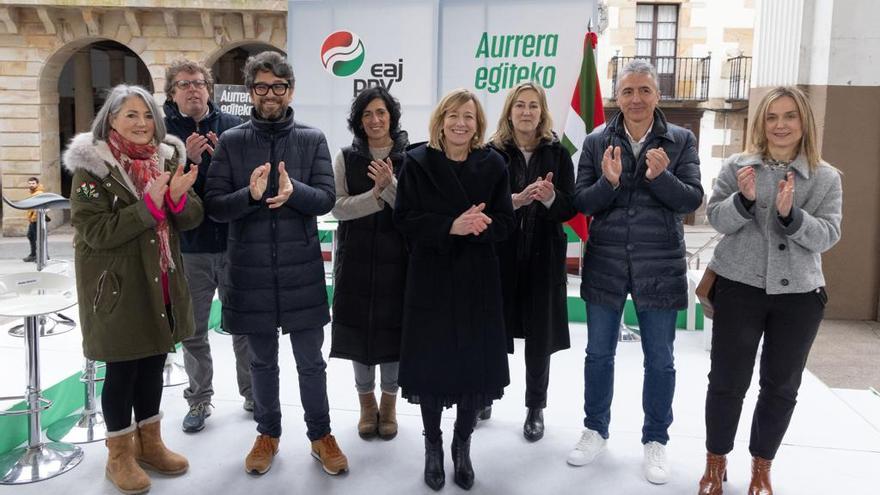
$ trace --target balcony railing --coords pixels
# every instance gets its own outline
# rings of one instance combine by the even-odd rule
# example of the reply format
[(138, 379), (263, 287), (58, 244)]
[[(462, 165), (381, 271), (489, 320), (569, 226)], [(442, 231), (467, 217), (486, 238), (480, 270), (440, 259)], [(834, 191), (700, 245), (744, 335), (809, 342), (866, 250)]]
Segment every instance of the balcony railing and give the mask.
[(748, 100), (751, 77), (751, 73), (752, 57), (742, 56), (727, 59), (729, 65), (730, 85), (728, 101), (733, 101)]
[(617, 88), (619, 75), (625, 65), (635, 59), (641, 59), (649, 62), (658, 70), (658, 83), (662, 100), (697, 101), (707, 101), (709, 91), (710, 57), (625, 57), (615, 56), (610, 61), (612, 72), (612, 99), (616, 99)]

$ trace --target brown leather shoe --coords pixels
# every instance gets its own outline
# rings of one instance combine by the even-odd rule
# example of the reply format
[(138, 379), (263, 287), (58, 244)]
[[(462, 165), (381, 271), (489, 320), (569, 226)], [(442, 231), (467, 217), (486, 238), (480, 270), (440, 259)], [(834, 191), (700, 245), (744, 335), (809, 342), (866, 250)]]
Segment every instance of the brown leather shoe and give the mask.
[(723, 495), (722, 483), (727, 480), (726, 467), (727, 469), (727, 461), (725, 455), (718, 455), (707, 452), (707, 455), (705, 471), (699, 483), (699, 488), (698, 495)]
[(379, 410), (379, 423), (378, 430), (380, 438), (384, 440), (391, 440), (398, 434), (398, 424), (396, 418), (396, 403), (397, 395), (382, 392), (381, 395)]
[(187, 471), (189, 466), (188, 461), (185, 457), (168, 449), (161, 438), (161, 412), (160, 414), (139, 422), (137, 428), (137, 432), (135, 436), (135, 455), (138, 462), (145, 468), (167, 475), (174, 475), (181, 474)]
[(271, 467), (274, 457), (277, 453), (280, 439), (272, 436), (261, 434), (257, 436), (254, 444), (245, 461), (245, 468), (248, 473), (261, 475), (267, 472)]
[(360, 410), (360, 418), (358, 424), (358, 432), (361, 438), (368, 439), (374, 437), (377, 433), (379, 421), (379, 408), (373, 391), (368, 393), (359, 394)]
[(108, 449), (108, 457), (105, 472), (107, 477), (116, 487), (122, 493), (131, 495), (144, 493), (150, 490), (151, 481), (148, 475), (138, 464), (135, 460), (135, 447), (134, 438), (136, 431), (136, 426), (132, 425), (128, 428), (115, 432), (108, 432), (105, 444)]
[(752, 474), (751, 481), (748, 492), (749, 495), (773, 495), (773, 491), (770, 479), (770, 471), (772, 461), (758, 457), (753, 457), (752, 462)]
[(340, 473), (340, 472), (348, 470), (348, 462), (346, 457), (338, 446), (333, 435), (329, 433), (316, 441), (311, 442), (312, 456), (316, 459), (321, 462), (323, 470), (332, 476)]

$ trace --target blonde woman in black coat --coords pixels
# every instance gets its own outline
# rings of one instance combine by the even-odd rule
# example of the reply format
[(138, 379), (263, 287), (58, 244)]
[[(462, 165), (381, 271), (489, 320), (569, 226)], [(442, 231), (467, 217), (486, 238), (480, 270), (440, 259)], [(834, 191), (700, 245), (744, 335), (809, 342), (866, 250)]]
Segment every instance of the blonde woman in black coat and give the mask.
[(504, 387), (509, 383), (499, 270), (495, 244), (505, 239), (513, 228), (513, 214), (505, 162), (500, 154), (483, 146), (485, 117), (478, 99), (468, 90), (458, 89), (445, 96), (434, 110), (430, 120), (430, 141), (408, 148), (399, 180), (394, 219), (410, 246), (404, 309), (399, 380), (403, 397), (421, 406), (426, 448), (425, 483), (437, 491), (445, 484), (440, 417), (443, 408), (457, 406), (455, 433), (451, 446), (456, 484), (469, 490), (475, 481), (468, 450), (476, 412), (502, 396)]
[[(544, 433), (543, 410), (546, 406), (551, 354), (570, 347), (566, 293), (566, 262), (567, 238), (563, 230), (563, 223), (575, 215), (572, 199), (574, 188), (573, 164), (570, 155), (552, 132), (552, 121), (543, 87), (530, 81), (518, 85), (509, 92), (490, 145), (508, 155), (508, 173), (515, 218), (515, 227), (509, 238), (498, 245), (500, 263), (505, 321), (508, 340), (508, 352), (513, 353), (513, 338), (525, 338), (526, 386), (525, 403), (527, 413), (523, 428), (524, 437), (530, 441), (540, 440)], [(481, 418), (488, 419), (491, 410), (483, 410)]]

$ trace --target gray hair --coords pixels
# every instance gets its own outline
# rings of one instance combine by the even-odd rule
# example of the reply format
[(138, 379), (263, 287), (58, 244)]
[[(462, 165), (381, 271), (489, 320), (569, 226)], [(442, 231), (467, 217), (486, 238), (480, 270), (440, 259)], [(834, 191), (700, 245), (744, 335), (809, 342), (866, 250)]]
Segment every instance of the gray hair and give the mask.
[(283, 55), (275, 51), (268, 50), (248, 58), (243, 70), (245, 86), (249, 89), (253, 86), (257, 73), (262, 71), (269, 72), (279, 78), (287, 80), (293, 89), (295, 83), (293, 68)]
[(142, 86), (121, 84), (112, 88), (108, 94), (105, 102), (97, 114), (92, 124), (91, 130), (94, 138), (103, 141), (108, 141), (111, 128), (110, 120), (116, 116), (127, 99), (135, 96), (142, 99), (152, 115), (155, 127), (154, 136), (157, 142), (162, 142), (166, 135), (166, 128), (162, 114), (152, 95)]
[(656, 69), (651, 63), (644, 59), (640, 59), (636, 58), (626, 63), (621, 70), (618, 76), (618, 81), (622, 80), (627, 76), (631, 74), (642, 74), (651, 76), (654, 83), (655, 89), (659, 89), (658, 82), (658, 77)]

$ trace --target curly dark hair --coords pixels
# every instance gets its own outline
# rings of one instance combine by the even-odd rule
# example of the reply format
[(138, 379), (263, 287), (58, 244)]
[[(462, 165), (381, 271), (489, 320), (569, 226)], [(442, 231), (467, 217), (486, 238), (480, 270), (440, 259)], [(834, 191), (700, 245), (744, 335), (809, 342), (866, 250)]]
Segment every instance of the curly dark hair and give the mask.
[(362, 122), (362, 115), (366, 108), (373, 100), (378, 98), (383, 100), (390, 115), (390, 123), (389, 130), (392, 138), (396, 137), (400, 131), (400, 123), (401, 111), (399, 101), (390, 94), (387, 89), (380, 87), (371, 87), (358, 94), (352, 103), (351, 107), (350, 114), (347, 120), (349, 130), (357, 137), (366, 141), (367, 137)]
[(270, 72), (277, 77), (288, 80), (292, 89), (295, 83), (293, 68), (283, 55), (275, 51), (271, 51), (262, 52), (248, 58), (243, 70), (245, 86), (248, 88), (252, 88), (257, 73), (263, 71)]

